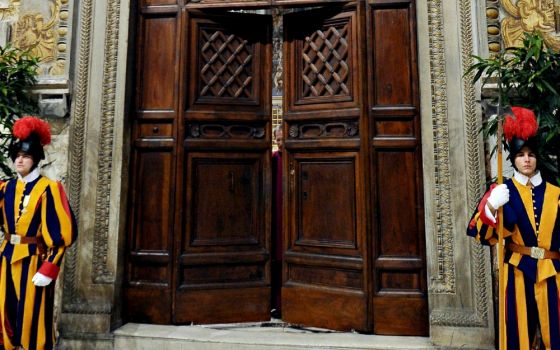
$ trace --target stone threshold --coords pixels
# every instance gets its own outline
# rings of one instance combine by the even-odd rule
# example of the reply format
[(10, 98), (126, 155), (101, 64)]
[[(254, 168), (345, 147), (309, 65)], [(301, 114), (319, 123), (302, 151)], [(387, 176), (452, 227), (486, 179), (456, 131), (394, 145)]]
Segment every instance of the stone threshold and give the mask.
[(415, 337), (367, 335), (349, 332), (336, 332), (324, 329), (299, 327), (276, 320), (270, 322), (216, 325), (171, 326), (129, 323), (113, 331), (114, 339), (114, 349), (128, 349), (185, 350), (189, 349), (206, 350), (303, 350), (316, 349), (349, 350), (432, 350), (440, 348), (433, 345), (429, 338)]

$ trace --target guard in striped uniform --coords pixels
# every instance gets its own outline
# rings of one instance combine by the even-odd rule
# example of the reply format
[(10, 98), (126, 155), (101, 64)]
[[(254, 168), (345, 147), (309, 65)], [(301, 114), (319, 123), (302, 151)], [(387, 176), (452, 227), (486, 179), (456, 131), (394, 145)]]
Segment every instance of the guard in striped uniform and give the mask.
[[(546, 349), (560, 349), (560, 217), (559, 213), (560, 199), (560, 188), (544, 181), (537, 167), (537, 156), (538, 144), (534, 135), (536, 131), (536, 119), (530, 110), (514, 108), (515, 120), (507, 116), (504, 125), (504, 134), (508, 143), (511, 161), (515, 169), (513, 178), (507, 180), (501, 185), (492, 185), (479, 204), (468, 226), (467, 234), (474, 237), (483, 244), (490, 245), (497, 243), (496, 220), (496, 212), (499, 207), (503, 207), (505, 250), (503, 266), (505, 279), (505, 322), (506, 346), (508, 350), (530, 350), (535, 343), (537, 327), (541, 329), (542, 343)], [(531, 124), (526, 118), (532, 119)]]
[(62, 185), (41, 175), (38, 166), (40, 160), (44, 159), (43, 147), (50, 142), (50, 127), (46, 122), (34, 117), (23, 117), (14, 124), (12, 144), (8, 153), (14, 162), (17, 177), (0, 184), (0, 204), (2, 227), (5, 238), (0, 248), (0, 328), (2, 332), (0, 349), (11, 350), (21, 346), (24, 350), (52, 349), (55, 342), (53, 323), (54, 281), (58, 275), (64, 252), (75, 240), (77, 234), (76, 223)]

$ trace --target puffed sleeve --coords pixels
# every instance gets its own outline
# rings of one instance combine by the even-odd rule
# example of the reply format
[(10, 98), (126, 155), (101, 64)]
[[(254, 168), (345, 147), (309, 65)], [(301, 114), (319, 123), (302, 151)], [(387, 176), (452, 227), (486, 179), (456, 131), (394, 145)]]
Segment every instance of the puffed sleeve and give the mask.
[(43, 194), (42, 202), (41, 215), (42, 224), (41, 229), (42, 236), (47, 246), (47, 257), (38, 271), (44, 275), (55, 279), (58, 275), (64, 252), (77, 238), (77, 227), (75, 218), (62, 185), (60, 182), (53, 182), (53, 184), (49, 185)]
[[(483, 245), (493, 245), (497, 243), (498, 239), (496, 228), (496, 220), (488, 216), (488, 212), (486, 208), (487, 201), (491, 191), (497, 184), (492, 184), (489, 190), (485, 194), (479, 203), (469, 222), (467, 229), (467, 235), (473, 237)], [(508, 221), (507, 218), (511, 218), (513, 215), (508, 205), (504, 205), (504, 238), (512, 235), (513, 224)]]

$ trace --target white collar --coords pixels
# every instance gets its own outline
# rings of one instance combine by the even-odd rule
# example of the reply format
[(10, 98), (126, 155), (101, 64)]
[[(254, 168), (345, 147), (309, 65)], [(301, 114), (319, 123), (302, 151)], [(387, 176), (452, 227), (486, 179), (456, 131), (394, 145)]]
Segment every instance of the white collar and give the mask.
[(30, 172), (30, 173), (23, 177), (18, 173), (17, 172), (18, 179), (25, 183), (27, 183), (31, 182), (35, 180), (40, 176), (40, 172), (38, 167), (35, 168), (35, 169)]
[(543, 181), (541, 175), (539, 171), (535, 172), (537, 173), (530, 178), (529, 178), (516, 170), (514, 170), (514, 179), (521, 184), (526, 186), (529, 182), (529, 180), (534, 187), (535, 187), (540, 185)]

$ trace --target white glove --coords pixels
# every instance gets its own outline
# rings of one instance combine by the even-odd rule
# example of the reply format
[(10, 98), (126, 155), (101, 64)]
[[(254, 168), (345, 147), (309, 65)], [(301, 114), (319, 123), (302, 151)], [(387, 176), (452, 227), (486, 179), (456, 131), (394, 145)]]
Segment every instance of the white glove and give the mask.
[(43, 287), (48, 285), (51, 283), (53, 279), (38, 272), (37, 272), (32, 279), (32, 282), (36, 285), (34, 286)]
[(508, 189), (506, 184), (500, 184), (493, 189), (488, 198), (487, 203), (491, 205), (491, 207), (497, 210), (497, 209), (501, 207), (509, 201), (509, 189)]

